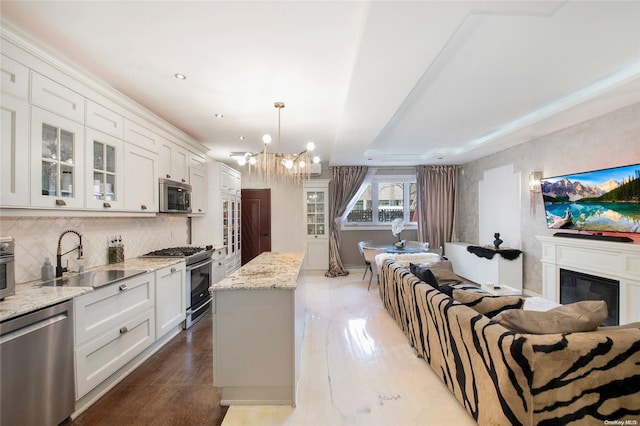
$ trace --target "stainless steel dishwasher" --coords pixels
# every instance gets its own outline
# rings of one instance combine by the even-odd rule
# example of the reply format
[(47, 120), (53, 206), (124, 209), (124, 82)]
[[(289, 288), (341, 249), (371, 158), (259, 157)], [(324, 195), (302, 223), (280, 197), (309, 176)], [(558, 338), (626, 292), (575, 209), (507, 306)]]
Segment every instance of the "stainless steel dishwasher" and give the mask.
[(0, 323), (0, 425), (35, 425), (40, 426), (57, 425), (62, 422), (74, 411), (75, 396), (73, 352), (73, 331), (72, 302), (67, 301), (20, 316)]

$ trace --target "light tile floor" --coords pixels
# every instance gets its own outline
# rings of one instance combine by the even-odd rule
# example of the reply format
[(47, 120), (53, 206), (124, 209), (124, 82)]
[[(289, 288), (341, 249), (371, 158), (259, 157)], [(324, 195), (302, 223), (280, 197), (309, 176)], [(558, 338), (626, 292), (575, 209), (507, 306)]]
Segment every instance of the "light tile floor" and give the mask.
[(230, 406), (222, 426), (259, 425), (365, 425), (369, 426), (406, 425), (419, 425), (424, 426), (450, 424), (460, 426), (476, 424), (422, 358), (417, 358), (400, 329), (384, 309), (376, 285), (367, 293), (367, 281), (361, 281), (363, 271), (353, 270), (348, 277), (326, 278), (320, 273), (307, 274), (307, 313), (297, 407), (285, 406)]

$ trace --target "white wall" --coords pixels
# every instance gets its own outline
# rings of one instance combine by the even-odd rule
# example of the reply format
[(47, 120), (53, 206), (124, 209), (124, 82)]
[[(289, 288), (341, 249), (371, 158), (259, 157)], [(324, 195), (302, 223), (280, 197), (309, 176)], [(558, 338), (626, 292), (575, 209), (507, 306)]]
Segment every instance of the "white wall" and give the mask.
[(535, 239), (535, 235), (552, 235), (553, 231), (546, 228), (543, 205), (540, 194), (536, 196), (536, 210), (534, 214), (530, 208), (530, 195), (528, 187), (528, 176), (533, 171), (542, 171), (544, 176), (552, 176), (631, 164), (640, 163), (640, 103), (630, 106), (522, 144), (514, 147), (463, 165), (460, 172), (459, 203), (458, 216), (456, 220), (460, 241), (478, 244), (479, 216), (478, 181), (482, 179), (485, 171), (512, 163), (514, 172), (519, 172), (522, 176), (520, 189), (521, 240), (524, 253), (524, 288), (541, 294), (541, 244)]
[(243, 189), (271, 189), (271, 237), (272, 235), (271, 248), (273, 252), (300, 252), (304, 251), (303, 240), (304, 236), (302, 184), (295, 184), (284, 182), (266, 182), (262, 180), (261, 176), (255, 173), (249, 174), (245, 172), (242, 174), (241, 183)]
[[(160, 215), (156, 217), (139, 218), (55, 217), (11, 217), (3, 216), (0, 220), (0, 235), (14, 237), (16, 246), (16, 282), (20, 283), (40, 279), (40, 270), (45, 258), (49, 258), (55, 267), (56, 251), (60, 234), (66, 230), (71, 229), (80, 232), (83, 237), (84, 259), (78, 262), (75, 251), (63, 256), (63, 263), (68, 259), (71, 270), (77, 270), (80, 263), (86, 268), (108, 264), (108, 237), (114, 235), (121, 235), (125, 249), (125, 260), (162, 248), (187, 245), (188, 239), (187, 217), (178, 215)], [(66, 234), (62, 242), (63, 252), (73, 249), (78, 243), (78, 238), (72, 234)]]

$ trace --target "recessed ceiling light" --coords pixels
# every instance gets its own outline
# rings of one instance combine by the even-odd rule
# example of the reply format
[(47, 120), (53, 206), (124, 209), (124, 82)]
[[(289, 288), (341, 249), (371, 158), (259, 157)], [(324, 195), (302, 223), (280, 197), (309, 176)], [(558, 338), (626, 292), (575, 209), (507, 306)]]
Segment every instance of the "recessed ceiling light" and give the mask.
[(177, 74), (174, 74), (174, 77), (180, 80), (185, 80), (187, 77), (183, 74), (179, 73), (175, 73)]
[(218, 113), (214, 115), (216, 118), (223, 118), (223, 114)]
[(243, 136), (239, 136), (240, 141), (241, 140), (245, 140), (245, 137)]

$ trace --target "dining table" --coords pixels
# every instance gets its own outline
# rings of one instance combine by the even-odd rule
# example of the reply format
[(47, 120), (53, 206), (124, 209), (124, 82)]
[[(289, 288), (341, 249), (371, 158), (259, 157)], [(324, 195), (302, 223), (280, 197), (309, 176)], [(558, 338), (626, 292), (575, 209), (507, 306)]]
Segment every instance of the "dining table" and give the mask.
[(367, 245), (367, 247), (379, 249), (384, 249), (387, 253), (398, 254), (409, 253), (413, 254), (418, 253), (426, 253), (429, 251), (425, 248), (411, 247), (407, 247), (399, 248), (394, 245)]

